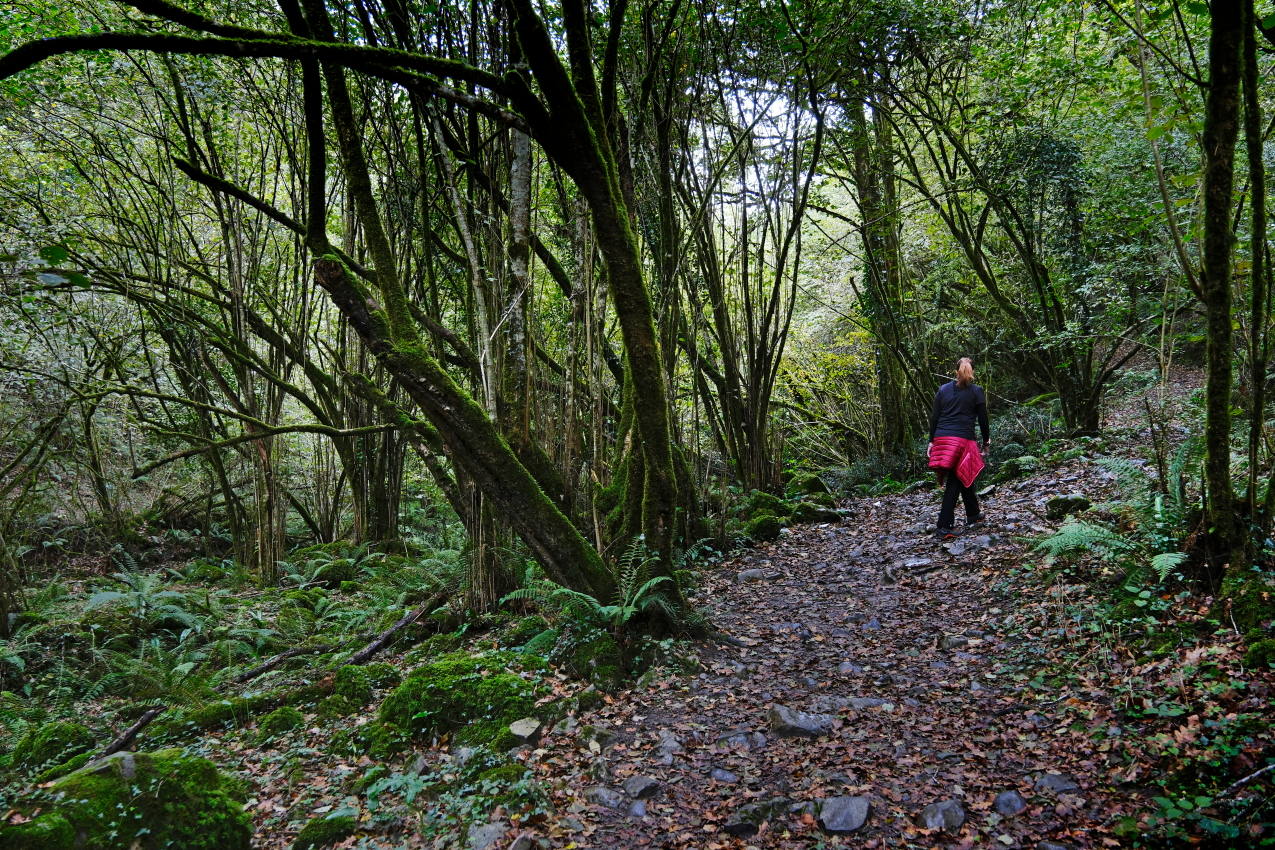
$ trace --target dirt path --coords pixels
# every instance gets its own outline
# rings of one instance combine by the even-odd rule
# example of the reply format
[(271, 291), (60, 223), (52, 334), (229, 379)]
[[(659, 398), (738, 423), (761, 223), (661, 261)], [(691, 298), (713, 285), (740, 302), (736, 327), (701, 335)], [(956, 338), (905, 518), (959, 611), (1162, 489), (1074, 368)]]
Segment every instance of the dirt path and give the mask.
[[(931, 491), (858, 502), (854, 518), (840, 524), (804, 527), (725, 563), (710, 575), (697, 599), (720, 627), (746, 645), (707, 648), (699, 674), (651, 682), (547, 739), (533, 761), (545, 782), (556, 783), (557, 818), (535, 832), (561, 847), (698, 847), (922, 846), (1079, 847), (1101, 846), (1115, 815), (1127, 807), (1126, 794), (1110, 788), (1120, 746), (1094, 749), (1089, 727), (1107, 727), (1098, 693), (1091, 721), (1077, 730), (1074, 713), (1057, 711), (1066, 697), (1035, 683), (1031, 658), (1068, 639), (1065, 629), (1044, 629), (1071, 589), (1054, 587), (1055, 599), (1023, 598), (1013, 575), (1027, 556), (1020, 538), (1044, 532), (1041, 487), (1064, 491), (1082, 477), (1074, 467), (1004, 488), (986, 507), (993, 522), (943, 547), (924, 533), (938, 500)], [(814, 727), (810, 737), (787, 737), (775, 712), (778, 706), (824, 717), (794, 719)], [(917, 822), (928, 805), (947, 802), (931, 815), (948, 829), (928, 831)], [(867, 800), (867, 823), (841, 838), (827, 830), (854, 827)], [(563, 773), (580, 778), (564, 785)]]

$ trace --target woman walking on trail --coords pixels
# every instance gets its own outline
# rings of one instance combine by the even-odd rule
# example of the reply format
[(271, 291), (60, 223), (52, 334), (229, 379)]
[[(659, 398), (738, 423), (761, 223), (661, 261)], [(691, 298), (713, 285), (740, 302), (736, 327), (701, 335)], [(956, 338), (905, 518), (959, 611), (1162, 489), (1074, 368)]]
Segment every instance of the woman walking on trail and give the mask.
[[(973, 485), (984, 466), (982, 454), (988, 448), (990, 433), (984, 389), (974, 383), (974, 375), (970, 358), (964, 357), (958, 361), (954, 380), (942, 385), (936, 394), (930, 419), (929, 467), (937, 472), (939, 484), (945, 486), (936, 532), (940, 539), (955, 537), (954, 514), (958, 496), (963, 500), (967, 519), (966, 528), (982, 521), (982, 515)], [(975, 421), (982, 432), (982, 447), (975, 440)]]

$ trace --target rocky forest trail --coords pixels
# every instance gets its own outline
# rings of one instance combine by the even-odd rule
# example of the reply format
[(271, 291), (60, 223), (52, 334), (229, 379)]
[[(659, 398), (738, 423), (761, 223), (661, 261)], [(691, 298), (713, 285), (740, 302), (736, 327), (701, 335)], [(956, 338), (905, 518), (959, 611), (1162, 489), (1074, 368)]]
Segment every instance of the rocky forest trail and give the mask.
[[(1200, 744), (1200, 705), (1218, 699), (1217, 716), (1269, 717), (1270, 675), (1240, 668), (1238, 638), (1222, 629), (1195, 645), (1151, 656), (1113, 626), (1095, 622), (1103, 569), (1092, 563), (1094, 582), (1045, 567), (1033, 544), (1061, 523), (1045, 518), (1048, 498), (1081, 490), (1097, 501), (1117, 497), (1116, 475), (1079, 451), (1060, 465), (1005, 484), (984, 504), (989, 523), (941, 546), (930, 534), (940, 495), (931, 489), (855, 501), (843, 523), (794, 527), (775, 542), (743, 552), (708, 572), (696, 599), (718, 627), (742, 644), (703, 646), (698, 673), (655, 679), (611, 698), (599, 710), (557, 726), (526, 759), (553, 794), (556, 814), (523, 834), (543, 846), (612, 848), (997, 847), (1044, 849), (1157, 845), (1143, 837), (1157, 760)], [(1196, 673), (1204, 656), (1232, 676), (1249, 676), (1247, 687), (1211, 688)], [(1181, 596), (1178, 622), (1205, 624), (1211, 600)], [(1135, 425), (1114, 452), (1131, 455), (1141, 435)], [(1183, 707), (1154, 718), (1161, 699)]]
[(1105, 755), (1072, 743), (1067, 719), (1056, 716), (1057, 696), (1024, 688), (1024, 641), (1046, 641), (1031, 603), (1015, 597), (1005, 578), (1025, 559), (1024, 544), (1013, 535), (1044, 532), (1032, 508), (1004, 509), (994, 497), (986, 511), (999, 520), (942, 547), (925, 532), (938, 495), (922, 492), (862, 502), (853, 518), (841, 524), (799, 527), (779, 540), (729, 560), (710, 576), (700, 596), (715, 623), (746, 646), (716, 646), (702, 653), (700, 674), (658, 681), (584, 720), (596, 728), (547, 739), (538, 766), (553, 774), (576, 773), (594, 782), (560, 790), (565, 814), (548, 831), (581, 847), (807, 847), (845, 831), (854, 846), (947, 845), (1041, 846), (1102, 846), (1099, 834), (1120, 802), (1110, 791)]

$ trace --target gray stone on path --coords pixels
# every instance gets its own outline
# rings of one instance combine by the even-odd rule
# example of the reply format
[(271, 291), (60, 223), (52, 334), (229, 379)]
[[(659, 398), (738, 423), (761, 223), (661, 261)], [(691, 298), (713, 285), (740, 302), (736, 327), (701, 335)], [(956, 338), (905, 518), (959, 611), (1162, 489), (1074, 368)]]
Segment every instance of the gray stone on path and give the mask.
[(1047, 840), (1043, 840), (1037, 844), (1036, 850), (1071, 850), (1070, 845)]
[(740, 571), (737, 575), (737, 581), (741, 583), (761, 581), (765, 579), (767, 575), (766, 570), (755, 568)]
[(882, 698), (870, 697), (855, 697), (848, 700), (850, 707), (860, 710), (864, 709), (880, 707), (886, 705), (888, 701)]
[(508, 824), (504, 822), (490, 822), (492, 823), (480, 824), (476, 823), (470, 826), (467, 836), (468, 840), (468, 845), (471, 850), (487, 850), (501, 840), (508, 829)]
[(651, 777), (638, 775), (628, 778), (624, 783), (624, 790), (632, 799), (644, 799), (652, 796), (660, 789), (660, 782)]
[(589, 802), (609, 808), (624, 808), (624, 797), (618, 792), (605, 786), (597, 785), (585, 789), (585, 797)]
[(1088, 497), (1080, 493), (1072, 493), (1063, 495), (1056, 495), (1046, 501), (1046, 518), (1053, 521), (1062, 520), (1068, 515), (1085, 511), (1091, 507), (1092, 503)]
[(1063, 774), (1045, 773), (1036, 779), (1034, 786), (1038, 791), (1050, 791), (1056, 793), (1075, 791), (1079, 790), (1078, 784), (1069, 776)]
[(966, 818), (966, 813), (959, 801), (949, 799), (927, 805), (917, 817), (917, 824), (923, 828), (933, 830), (942, 830), (953, 833), (958, 831), (964, 823)]
[(732, 771), (718, 767), (714, 767), (710, 773), (710, 778), (716, 781), (728, 784), (732, 784), (738, 782), (740, 777)]
[(521, 743), (531, 743), (537, 738), (541, 728), (541, 723), (537, 718), (529, 717), (515, 721), (510, 724), (509, 729), (512, 735)]
[(832, 725), (835, 719), (832, 715), (807, 713), (777, 704), (771, 706), (768, 715), (771, 732), (781, 737), (817, 737), (829, 734), (832, 730)]
[(522, 833), (510, 844), (508, 850), (532, 850), (537, 846), (534, 837), (531, 833)]
[(844, 675), (857, 674), (864, 672), (864, 668), (859, 665), (849, 661), (843, 661), (838, 668), (838, 672)]
[(818, 823), (821, 829), (830, 834), (849, 834), (863, 827), (869, 817), (871, 808), (869, 798), (862, 796), (842, 796), (820, 800), (818, 806)]
[(1019, 814), (1027, 808), (1027, 802), (1018, 791), (1012, 789), (999, 793), (994, 802), (994, 808), (997, 813), (1007, 817)]
[(630, 818), (643, 818), (647, 814), (645, 801), (641, 800), (635, 800), (628, 806), (627, 813)]
[(969, 639), (963, 635), (943, 635), (938, 642), (938, 648), (942, 650), (951, 650), (967, 646), (969, 643)]

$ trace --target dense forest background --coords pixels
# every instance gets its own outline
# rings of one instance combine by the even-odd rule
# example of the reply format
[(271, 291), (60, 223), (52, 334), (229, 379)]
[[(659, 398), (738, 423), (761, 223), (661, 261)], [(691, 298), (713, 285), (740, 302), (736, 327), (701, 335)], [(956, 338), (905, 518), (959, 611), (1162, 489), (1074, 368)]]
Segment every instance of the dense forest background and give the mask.
[[(151, 681), (156, 699), (197, 704), (220, 685), (215, 672), (344, 635), (369, 639), (398, 624), (447, 631), (553, 597), (621, 642), (627, 662), (674, 636), (714, 636), (718, 627), (687, 599), (702, 565), (745, 542), (776, 538), (785, 524), (839, 520), (846, 498), (895, 493), (922, 477), (930, 401), (959, 356), (971, 356), (994, 417), (990, 458), (999, 469), (1030, 473), (1058, 442), (1102, 435), (1112, 394), (1140, 398), (1150, 511), (1070, 528), (1068, 545), (1135, 554), (1157, 579), (1229, 601), (1233, 627), (1258, 643), (1268, 622), (1275, 462), (1270, 410), (1271, 272), (1266, 216), (1275, 78), (1275, 7), (1259, 2), (687, 0), (538, 3), (281, 0), (6, 0), (0, 9), (0, 299), (0, 679), (17, 732), (37, 726), (30, 709), (93, 683), (122, 697)], [(282, 595), (327, 587), (333, 599), (288, 606)], [(1178, 392), (1183, 370), (1204, 376), (1199, 392)], [(1169, 425), (1168, 405), (1186, 398), (1186, 424)]]

